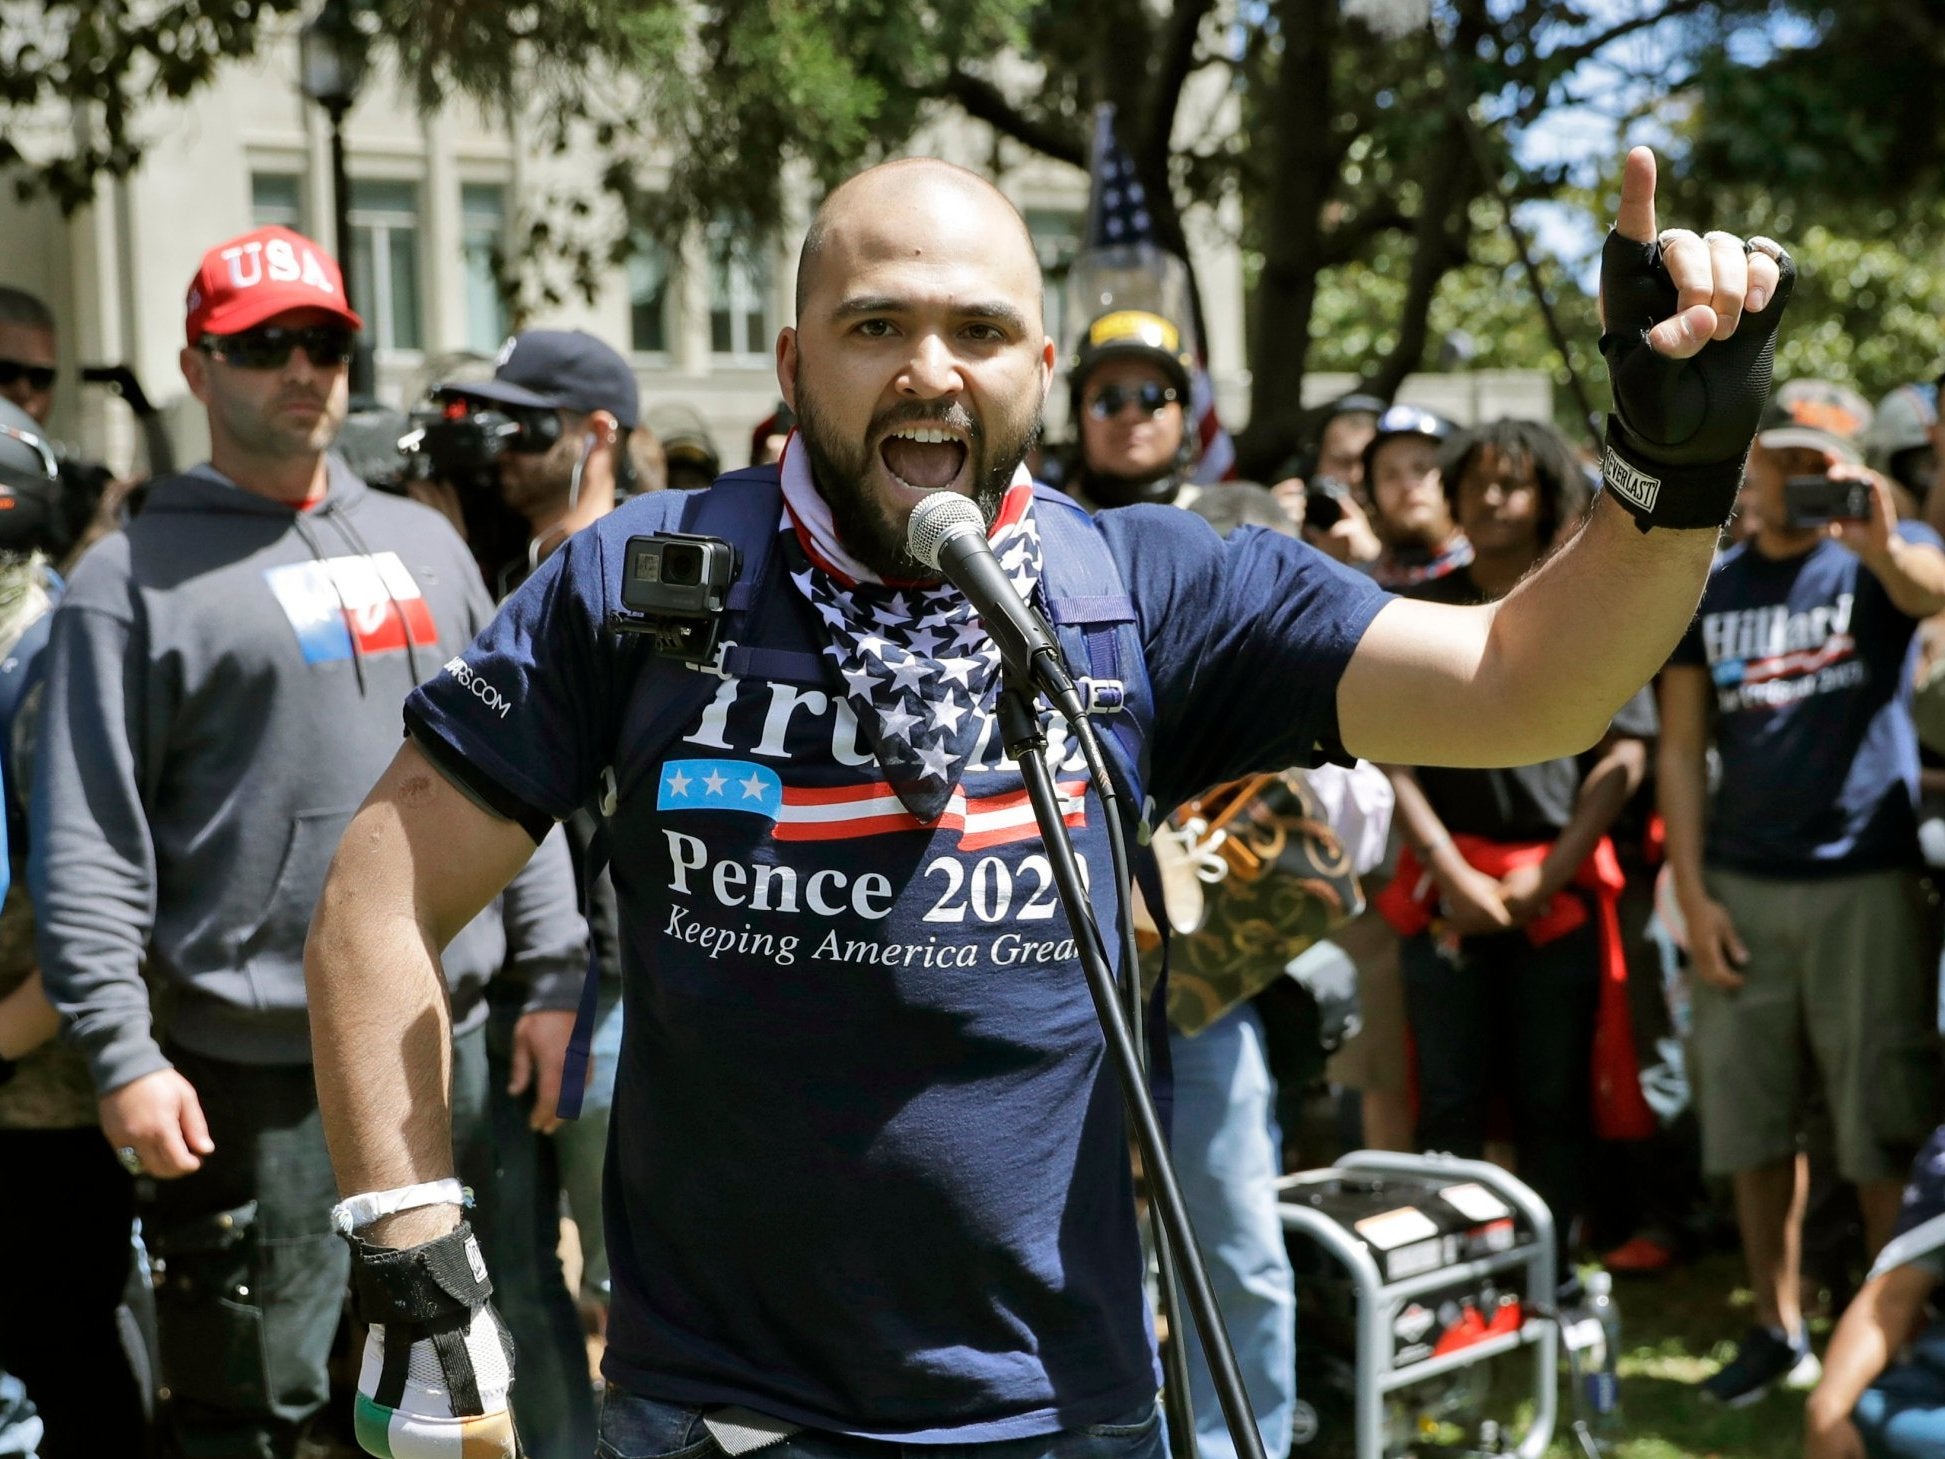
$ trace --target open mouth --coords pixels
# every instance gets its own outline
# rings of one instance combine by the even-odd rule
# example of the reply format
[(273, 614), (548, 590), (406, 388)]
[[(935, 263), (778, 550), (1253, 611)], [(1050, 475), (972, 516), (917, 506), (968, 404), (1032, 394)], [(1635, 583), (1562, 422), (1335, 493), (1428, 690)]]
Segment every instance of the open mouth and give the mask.
[(881, 443), (879, 450), (881, 462), (898, 483), (914, 491), (930, 492), (953, 486), (964, 469), (968, 454), (967, 444), (958, 434), (940, 427), (912, 424), (895, 428)]

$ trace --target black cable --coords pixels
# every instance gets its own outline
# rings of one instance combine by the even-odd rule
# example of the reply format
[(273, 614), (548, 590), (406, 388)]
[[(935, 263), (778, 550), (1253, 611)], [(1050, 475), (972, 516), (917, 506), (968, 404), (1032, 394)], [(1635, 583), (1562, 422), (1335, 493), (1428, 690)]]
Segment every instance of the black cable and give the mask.
[(1042, 752), (1046, 743), (1034, 714), (1032, 697), (1008, 683), (999, 695), (999, 720), (1006, 752), (1019, 766), (1042, 831), (1042, 839), (1073, 928), (1092, 927), (1092, 936), (1076, 937), (1077, 949), (1115, 1067), (1148, 1179), (1151, 1207), (1160, 1216), (1160, 1233), (1173, 1244), (1185, 1291), (1231, 1436), (1242, 1459), (1268, 1459), (1192, 1229), (1107, 960), (1059, 803), (1058, 792)]

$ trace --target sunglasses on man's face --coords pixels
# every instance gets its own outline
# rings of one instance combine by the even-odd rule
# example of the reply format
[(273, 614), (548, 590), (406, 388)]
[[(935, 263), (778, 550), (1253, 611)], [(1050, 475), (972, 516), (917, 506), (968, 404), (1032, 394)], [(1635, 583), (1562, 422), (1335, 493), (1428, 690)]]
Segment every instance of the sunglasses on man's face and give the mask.
[(36, 365), (10, 358), (0, 357), (0, 388), (9, 388), (24, 380), (32, 391), (41, 392), (51, 389), (57, 377), (56, 367)]
[(1179, 392), (1173, 388), (1147, 381), (1136, 388), (1109, 384), (1087, 403), (1087, 412), (1097, 420), (1105, 421), (1114, 418), (1129, 403), (1137, 404), (1144, 415), (1151, 416), (1157, 415), (1168, 405), (1179, 400)]
[(345, 364), (354, 352), (354, 333), (339, 325), (318, 325), (300, 328), (266, 326), (227, 335), (206, 335), (199, 344), (204, 352), (233, 366), (249, 369), (281, 368), (289, 361), (293, 348), (302, 348), (313, 367), (326, 368)]

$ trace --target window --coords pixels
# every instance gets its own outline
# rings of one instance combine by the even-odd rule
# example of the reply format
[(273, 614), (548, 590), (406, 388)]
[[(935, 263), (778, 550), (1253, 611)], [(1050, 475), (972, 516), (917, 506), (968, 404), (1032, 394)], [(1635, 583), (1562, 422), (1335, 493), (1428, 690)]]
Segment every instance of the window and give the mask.
[(255, 227), (279, 225), (301, 232), (305, 232), (302, 202), (302, 179), (298, 175), (282, 173), (254, 173), (251, 178), (252, 190), (252, 220)]
[(718, 358), (744, 363), (768, 361), (773, 334), (771, 315), (773, 276), (767, 248), (738, 238), (728, 225), (716, 224), (709, 231), (711, 351)]
[(636, 233), (627, 266), (631, 315), (631, 348), (638, 353), (665, 354), (670, 348), (669, 308), (671, 291), (671, 275), (668, 252), (648, 234)]
[(461, 227), (466, 309), (466, 336), (468, 348), (489, 356), (495, 353), (509, 333), (509, 316), (501, 285), (507, 225), (505, 187), (495, 184), (463, 184), (461, 190)]
[(379, 350), (419, 350), (424, 345), (419, 260), (419, 213), (416, 183), (357, 179), (351, 185), (350, 209), (352, 306), (365, 318), (367, 336)]
[(1042, 268), (1045, 292), (1043, 307), (1047, 334), (1064, 350), (1067, 342), (1063, 333), (1068, 272), (1080, 250), (1082, 219), (1080, 214), (1063, 210), (1027, 208), (1024, 216)]

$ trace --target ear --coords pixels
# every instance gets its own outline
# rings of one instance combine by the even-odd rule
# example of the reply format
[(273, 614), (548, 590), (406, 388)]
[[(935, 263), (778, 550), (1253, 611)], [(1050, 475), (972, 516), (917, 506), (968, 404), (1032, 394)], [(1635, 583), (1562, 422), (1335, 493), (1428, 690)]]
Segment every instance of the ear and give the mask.
[(618, 420), (612, 413), (604, 410), (597, 410), (590, 413), (587, 418), (587, 429), (596, 435), (598, 446), (613, 446), (622, 436)]
[(797, 371), (799, 366), (798, 343), (798, 333), (794, 327), (787, 326), (780, 330), (776, 344), (776, 357), (777, 379), (783, 400), (795, 412), (797, 408), (796, 389)]
[(178, 358), (179, 367), (192, 394), (198, 401), (207, 402), (208, 376), (208, 358), (198, 347), (191, 345), (181, 349)]
[(1043, 337), (1042, 346), (1040, 353), (1040, 365), (1042, 376), (1042, 407), (1044, 408), (1057, 374), (1057, 347), (1051, 337)]

